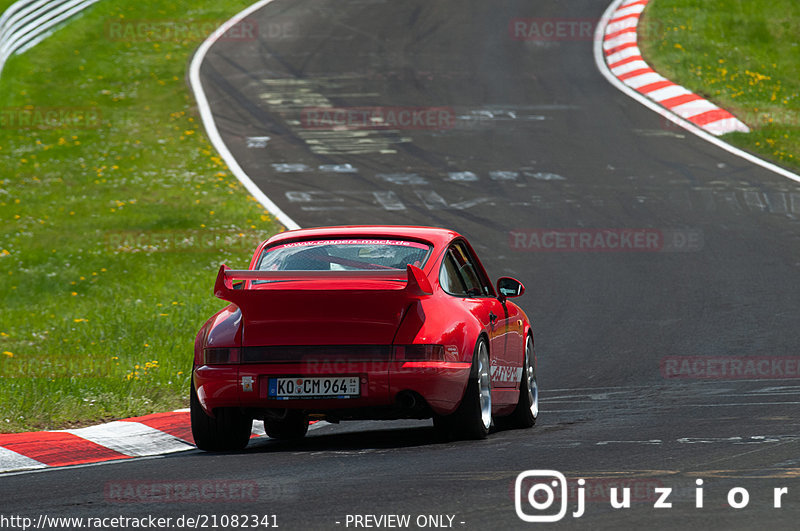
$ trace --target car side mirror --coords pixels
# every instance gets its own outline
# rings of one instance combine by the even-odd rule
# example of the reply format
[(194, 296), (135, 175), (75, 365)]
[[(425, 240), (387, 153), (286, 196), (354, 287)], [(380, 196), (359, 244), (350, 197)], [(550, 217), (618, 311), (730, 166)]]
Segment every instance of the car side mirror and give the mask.
[(518, 297), (525, 293), (525, 289), (521, 282), (511, 277), (501, 277), (497, 282), (497, 290), (499, 294), (499, 299), (504, 300), (508, 298)]

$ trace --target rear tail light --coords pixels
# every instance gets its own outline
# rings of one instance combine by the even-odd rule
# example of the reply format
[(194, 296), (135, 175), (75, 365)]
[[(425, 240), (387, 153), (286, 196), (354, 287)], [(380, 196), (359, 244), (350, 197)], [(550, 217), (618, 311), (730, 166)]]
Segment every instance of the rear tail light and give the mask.
[(403, 345), (394, 347), (394, 359), (397, 361), (415, 361), (419, 360), (432, 361), (445, 361), (445, 349), (443, 345)]
[(240, 348), (206, 348), (204, 351), (204, 364), (209, 365), (236, 364), (240, 363)]
[(380, 358), (385, 360), (391, 348), (394, 361), (455, 361), (458, 356), (458, 349), (454, 346), (415, 344), (417, 345), (375, 346), (337, 346), (315, 347), (246, 347), (205, 348), (203, 360), (205, 365), (218, 365), (265, 362), (270, 361), (307, 361), (312, 354), (320, 354), (324, 353), (330, 356), (349, 358), (354, 361)]

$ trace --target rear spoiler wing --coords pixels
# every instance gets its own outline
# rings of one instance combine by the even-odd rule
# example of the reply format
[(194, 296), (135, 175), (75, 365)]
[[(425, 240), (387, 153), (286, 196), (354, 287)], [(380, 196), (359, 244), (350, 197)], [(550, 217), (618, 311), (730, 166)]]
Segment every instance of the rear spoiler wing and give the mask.
[(336, 271), (269, 271), (247, 270), (234, 270), (223, 264), (219, 269), (214, 288), (214, 294), (220, 299), (235, 303), (240, 299), (247, 296), (247, 292), (252, 290), (241, 290), (233, 288), (233, 279), (246, 280), (279, 281), (328, 280), (332, 282), (339, 280), (357, 280), (406, 282), (406, 287), (401, 289), (406, 295), (417, 298), (433, 294), (433, 289), (426, 275), (419, 267), (409, 264), (405, 271), (399, 270), (358, 270)]

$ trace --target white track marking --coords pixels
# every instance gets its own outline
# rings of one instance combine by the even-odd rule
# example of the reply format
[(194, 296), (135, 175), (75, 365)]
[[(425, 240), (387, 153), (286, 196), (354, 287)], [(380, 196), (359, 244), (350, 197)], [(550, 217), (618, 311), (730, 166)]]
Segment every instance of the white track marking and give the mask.
[(266, 147), (270, 138), (269, 136), (255, 136), (251, 137), (246, 137), (246, 147), (252, 149), (261, 149)]
[(404, 185), (424, 185), (428, 184), (427, 179), (418, 175), (417, 173), (390, 173), (386, 174), (380, 173), (375, 175), (376, 178), (393, 184)]
[(486, 197), (479, 197), (477, 198), (463, 201), (456, 203), (450, 204), (449, 207), (450, 208), (458, 210), (464, 210), (490, 201), (493, 199)]
[(449, 205), (443, 197), (436, 192), (431, 190), (415, 190), (415, 193), (422, 201), (429, 210), (434, 210), (447, 209)]
[(376, 201), (387, 211), (393, 211), (406, 210), (406, 208), (395, 192), (391, 191), (376, 191), (372, 193)]
[(784, 193), (772, 193), (768, 192), (764, 194), (764, 195), (770, 212), (777, 213), (788, 213), (788, 207), (785, 195)]
[(231, 27), (252, 13), (271, 3), (274, 0), (261, 0), (234, 16), (219, 28), (201, 44), (192, 59), (189, 69), (189, 80), (196, 99), (200, 115), (210, 141), (234, 175), (245, 187), (252, 196), (280, 222), (289, 230), (300, 229), (299, 225), (266, 196), (241, 167), (226, 145), (219, 132), (202, 85), (200, 70), (203, 61), (211, 46), (225, 33), (226, 29)]
[(795, 193), (791, 193), (790, 195), (791, 203), (791, 209), (793, 213), (800, 214), (800, 194)]
[[(397, 211), (406, 210), (406, 207), (395, 192), (383, 190), (370, 192), (342, 190), (336, 193), (317, 191), (289, 191), (284, 194), (291, 203), (304, 203), (300, 208), (305, 211), (340, 211), (374, 209), (382, 208), (387, 211)], [(372, 205), (356, 204), (343, 204), (351, 199), (362, 203), (370, 201)]]
[(271, 165), (274, 170), (279, 173), (299, 173), (308, 172), (312, 169), (305, 164), (299, 163), (273, 163)]
[(597, 446), (602, 446), (610, 444), (632, 444), (655, 445), (660, 445), (664, 442), (661, 440), (654, 439), (650, 440), (616, 440), (600, 441), (594, 444)]
[(498, 181), (504, 181), (517, 180), (520, 174), (516, 171), (505, 171), (500, 170), (496, 171), (490, 171), (489, 174), (491, 180)]
[(566, 178), (560, 175), (554, 173), (546, 172), (532, 172), (524, 171), (524, 175), (538, 180), (549, 181), (557, 181), (566, 180)]
[(457, 172), (449, 172), (446, 180), (452, 181), (469, 182), (473, 182), (479, 180), (478, 176), (473, 172), (469, 171), (461, 171)]
[[(800, 175), (748, 153), (727, 143), (666, 109), (653, 101), (635, 91), (616, 78), (609, 69), (606, 60), (610, 64), (634, 55), (638, 55), (638, 51), (633, 52), (627, 49), (606, 58), (603, 49), (603, 39), (606, 28), (616, 9), (625, 0), (614, 0), (606, 10), (597, 26), (594, 39), (594, 55), (596, 66), (612, 85), (633, 99), (686, 130), (728, 152), (793, 181), (800, 182)], [(622, 16), (622, 12), (617, 12), (616, 17)]]
[(745, 191), (743, 194), (745, 200), (750, 210), (765, 211), (767, 206), (762, 202), (760, 193), (753, 191)]
[(349, 163), (343, 164), (324, 164), (319, 166), (318, 169), (323, 172), (342, 173), (357, 173), (358, 169)]

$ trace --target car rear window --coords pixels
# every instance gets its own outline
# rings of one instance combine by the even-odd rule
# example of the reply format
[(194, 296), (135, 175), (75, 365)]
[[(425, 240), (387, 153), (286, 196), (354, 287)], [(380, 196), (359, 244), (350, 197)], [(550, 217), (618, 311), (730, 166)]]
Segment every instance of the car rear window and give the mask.
[(257, 269), (267, 271), (284, 270), (293, 271), (328, 270), (368, 270), (405, 269), (410, 264), (420, 267), (424, 265), (431, 253), (431, 245), (415, 241), (383, 239), (324, 239), (293, 242), (275, 245), (264, 249), (257, 263)]

